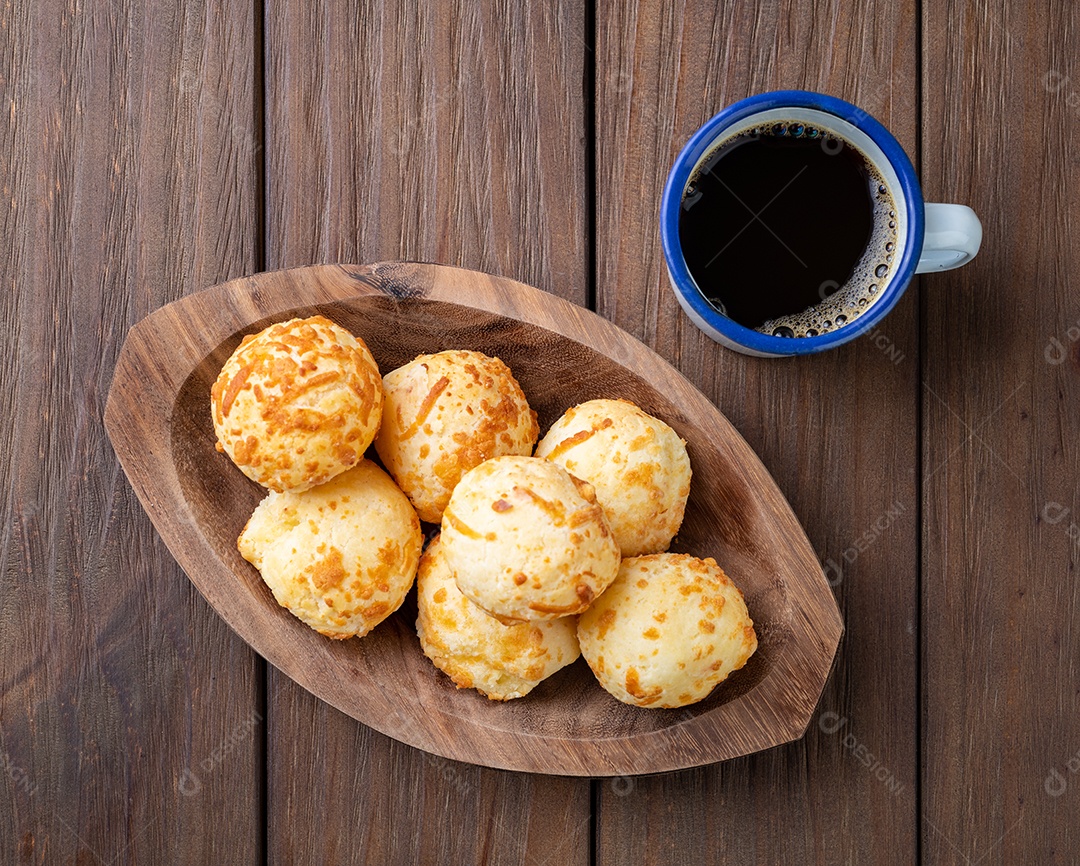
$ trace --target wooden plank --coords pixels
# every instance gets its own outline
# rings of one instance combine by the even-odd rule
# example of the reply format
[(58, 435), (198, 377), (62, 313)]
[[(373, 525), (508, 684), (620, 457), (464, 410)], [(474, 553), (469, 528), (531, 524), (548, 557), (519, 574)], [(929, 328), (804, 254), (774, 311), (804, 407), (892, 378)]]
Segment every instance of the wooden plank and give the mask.
[(924, 188), (930, 200), (968, 202), (984, 221), (984, 247), (974, 264), (926, 282), (923, 461), (925, 527), (923, 545), (924, 793), (923, 850), (926, 861), (993, 864), (1074, 862), (1080, 847), (1080, 702), (1078, 698), (1080, 507), (1076, 481), (1080, 467), (1080, 300), (1074, 271), (1080, 266), (1080, 240), (1075, 229), (1076, 136), (1080, 133), (1080, 70), (1075, 51), (1080, 9), (1066, 0), (1036, 4), (985, 0), (924, 5)]
[[(455, 264), (512, 277), (580, 302), (587, 298), (584, 113), (581, 93), (584, 14), (581, 3), (519, 5), (499, 2), (353, 4), (338, 0), (274, 0), (267, 5), (267, 255), (270, 268), (320, 262), (367, 262), (406, 258)], [(387, 739), (320, 703), (281, 674), (269, 674), (268, 851), (274, 862), (497, 862), (501, 863), (586, 862), (589, 850), (590, 790), (588, 781), (506, 774), (442, 761)]]
[(0, 533), (0, 748), (5, 772), (0, 791), (0, 839), (11, 862), (259, 862), (261, 839), (260, 661), (203, 602), (160, 542), (124, 479), (103, 431), (102, 412), (116, 356), (128, 328), (151, 309), (190, 291), (257, 268), (259, 198), (252, 57), (255, 29), (250, 5), (189, 2), (173, 5), (114, 0), (79, 3), (42, 0), (5, 5), (0, 14), (2, 234), (10, 245), (0, 262), (0, 449)]
[(916, 3), (718, 3), (699, 0), (670, 4), (602, 2), (597, 16), (597, 294), (599, 311), (667, 356), (718, 405), (757, 451), (789, 499), (828, 568), (847, 625), (838, 662), (807, 735), (798, 743), (714, 767), (650, 778), (613, 780), (598, 789), (598, 863), (911, 863), (917, 859), (917, 486), (918, 340), (916, 291), (909, 292), (876, 334), (820, 357), (779, 361), (748, 358), (720, 348), (705, 338), (681, 312), (666, 281), (657, 225), (660, 195), (669, 166), (691, 133), (720, 108), (752, 93), (792, 86), (849, 98), (889, 126), (911, 154), (917, 141)]

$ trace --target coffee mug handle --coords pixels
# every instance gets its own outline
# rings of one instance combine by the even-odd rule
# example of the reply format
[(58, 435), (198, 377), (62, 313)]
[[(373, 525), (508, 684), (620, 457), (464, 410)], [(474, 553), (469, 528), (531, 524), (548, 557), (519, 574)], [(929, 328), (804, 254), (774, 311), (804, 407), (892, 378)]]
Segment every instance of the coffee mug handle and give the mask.
[(980, 248), (982, 237), (982, 226), (975, 212), (965, 205), (937, 203), (925, 203), (925, 234), (922, 252), (915, 273), (924, 273), (947, 270), (962, 266), (974, 258)]

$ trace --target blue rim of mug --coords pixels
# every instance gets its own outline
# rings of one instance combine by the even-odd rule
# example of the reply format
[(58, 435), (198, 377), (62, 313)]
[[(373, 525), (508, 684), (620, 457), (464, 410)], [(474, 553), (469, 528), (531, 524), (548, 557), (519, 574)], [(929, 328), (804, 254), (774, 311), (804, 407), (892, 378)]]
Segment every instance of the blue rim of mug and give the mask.
[[(729, 340), (758, 354), (787, 356), (811, 354), (839, 346), (872, 329), (896, 304), (914, 275), (921, 252), (924, 234), (924, 200), (914, 168), (902, 147), (885, 127), (865, 111), (837, 97), (802, 90), (783, 90), (754, 95), (728, 106), (705, 123), (690, 139), (680, 153), (668, 177), (662, 196), (660, 225), (663, 250), (674, 288), (701, 319)], [(785, 338), (762, 333), (742, 325), (716, 311), (703, 296), (690, 274), (679, 244), (679, 219), (683, 194), (692, 171), (703, 155), (723, 137), (726, 129), (757, 113), (790, 107), (812, 109), (833, 115), (861, 130), (872, 140), (892, 166), (901, 187), (896, 193), (903, 199), (907, 220), (904, 251), (896, 271), (877, 303), (850, 324), (814, 337)]]

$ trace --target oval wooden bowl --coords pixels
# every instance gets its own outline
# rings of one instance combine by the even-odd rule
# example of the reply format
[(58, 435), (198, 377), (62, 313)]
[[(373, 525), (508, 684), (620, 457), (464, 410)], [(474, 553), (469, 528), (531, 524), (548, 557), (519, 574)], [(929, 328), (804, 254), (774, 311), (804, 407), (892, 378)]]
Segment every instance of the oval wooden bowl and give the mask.
[[(715, 407), (659, 356), (604, 319), (567, 302), (511, 280), (449, 267), (395, 263), (369, 266), (318, 266), (242, 278), (192, 295), (156, 311), (130, 330), (118, 362), (105, 413), (108, 436), (138, 497), (174, 556), (216, 612), (263, 657), (318, 697), (386, 735), (443, 757), (505, 769), (567, 775), (645, 774), (701, 765), (755, 752), (802, 736), (830, 670), (842, 629), (841, 617), (814, 552), (788, 504), (752, 450)], [(693, 469), (692, 490), (684, 524), (673, 550), (715, 557), (744, 592), (761, 641), (754, 657), (702, 702), (680, 710), (641, 709), (621, 704), (601, 689), (582, 660), (553, 676), (525, 698), (506, 703), (489, 702), (473, 690), (459, 690), (423, 656), (416, 636), (413, 593), (399, 612), (361, 640), (329, 641), (278, 607), (256, 570), (239, 556), (235, 540), (264, 492), (215, 451), (208, 394), (219, 369), (244, 336), (279, 320), (321, 313), (365, 339), (384, 373), (423, 353), (465, 347), (500, 357), (512, 367), (545, 429), (569, 406), (597, 397), (626, 397), (667, 422), (687, 441)]]

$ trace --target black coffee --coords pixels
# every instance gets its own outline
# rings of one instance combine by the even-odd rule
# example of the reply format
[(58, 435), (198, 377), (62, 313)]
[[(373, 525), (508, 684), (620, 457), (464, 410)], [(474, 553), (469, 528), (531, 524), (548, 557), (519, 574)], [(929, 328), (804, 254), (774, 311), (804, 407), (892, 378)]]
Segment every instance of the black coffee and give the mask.
[(740, 324), (780, 336), (815, 336), (853, 320), (872, 304), (893, 266), (896, 232), (895, 205), (882, 179), (860, 150), (827, 131), (794, 121), (775, 122), (719, 142), (692, 177), (683, 196), (679, 227), (682, 252), (698, 287), (715, 308)]

